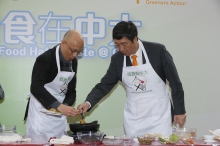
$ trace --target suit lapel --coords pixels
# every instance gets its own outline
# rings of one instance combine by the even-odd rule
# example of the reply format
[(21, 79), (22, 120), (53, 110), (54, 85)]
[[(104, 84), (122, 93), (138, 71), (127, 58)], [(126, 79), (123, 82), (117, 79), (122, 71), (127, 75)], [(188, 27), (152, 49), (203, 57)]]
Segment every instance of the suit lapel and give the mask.
[[(146, 45), (148, 44), (143, 41), (141, 41), (145, 49), (147, 54), (149, 54), (150, 50), (148, 45)], [(144, 65), (146, 62), (146, 60), (144, 56), (143, 51), (142, 52), (142, 60)], [(149, 55), (148, 56), (149, 58)]]

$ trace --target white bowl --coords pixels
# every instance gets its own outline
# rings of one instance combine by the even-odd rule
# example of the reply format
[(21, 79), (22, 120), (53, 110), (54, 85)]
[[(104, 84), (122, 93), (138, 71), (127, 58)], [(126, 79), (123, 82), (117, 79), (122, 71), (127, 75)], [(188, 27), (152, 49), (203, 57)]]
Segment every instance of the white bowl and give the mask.
[(220, 135), (220, 129), (216, 129), (214, 132)]
[(214, 137), (216, 136), (212, 135), (203, 135), (205, 141), (206, 140), (214, 140)]
[(220, 129), (215, 129), (217, 130), (213, 131), (215, 133), (219, 135), (219, 136), (218, 136), (214, 134), (211, 134), (218, 137), (219, 138), (220, 138)]

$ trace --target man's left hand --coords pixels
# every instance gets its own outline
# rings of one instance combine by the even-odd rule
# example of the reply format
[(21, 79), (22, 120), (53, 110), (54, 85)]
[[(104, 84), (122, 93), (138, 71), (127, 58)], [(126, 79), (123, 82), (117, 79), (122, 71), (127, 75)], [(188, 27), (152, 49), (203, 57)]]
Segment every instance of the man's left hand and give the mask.
[(186, 114), (181, 114), (183, 115), (174, 115), (174, 124), (179, 124), (180, 128), (181, 127), (184, 125), (186, 118)]

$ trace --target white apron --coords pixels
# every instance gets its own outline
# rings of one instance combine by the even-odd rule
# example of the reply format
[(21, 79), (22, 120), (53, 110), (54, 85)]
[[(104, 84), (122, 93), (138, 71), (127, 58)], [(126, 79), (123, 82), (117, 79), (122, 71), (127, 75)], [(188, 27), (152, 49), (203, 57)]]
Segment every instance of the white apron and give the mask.
[[(45, 109), (40, 102), (36, 99), (34, 95), (30, 94), (30, 101), (28, 111), (27, 125), (27, 129), (26, 134), (30, 136), (33, 136), (41, 134), (45, 134), (48, 140), (51, 137), (61, 137), (67, 129), (67, 121), (66, 116), (62, 115), (63, 116), (58, 116), (48, 115), (39, 111), (44, 110), (46, 110)], [(56, 61), (58, 70), (58, 74), (57, 75), (53, 81), (44, 85), (44, 86), (48, 92), (52, 95), (61, 103), (62, 103), (65, 97), (66, 91), (67, 93), (68, 84), (74, 76), (76, 72), (70, 72), (62, 71), (60, 70), (59, 49), (59, 44), (56, 48)]]
[(171, 122), (171, 106), (168, 92), (167, 91), (166, 85), (162, 79), (156, 73), (150, 63), (142, 42), (139, 39), (139, 44), (144, 54), (146, 60), (146, 64), (136, 66), (132, 66), (126, 67), (126, 56), (124, 56), (124, 64), (122, 76), (122, 81), (126, 88), (126, 96), (127, 96), (125, 105), (124, 110), (124, 126), (126, 135), (131, 136), (135, 136), (145, 134), (161, 134), (164, 136), (168, 136), (172, 133)]

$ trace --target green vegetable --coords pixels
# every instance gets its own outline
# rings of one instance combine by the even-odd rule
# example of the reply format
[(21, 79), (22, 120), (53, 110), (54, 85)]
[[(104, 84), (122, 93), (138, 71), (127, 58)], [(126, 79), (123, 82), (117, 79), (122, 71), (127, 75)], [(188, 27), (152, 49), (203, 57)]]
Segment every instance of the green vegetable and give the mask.
[(173, 143), (176, 143), (179, 139), (177, 135), (173, 134), (171, 134), (169, 138), (169, 141)]
[(159, 136), (159, 140), (162, 142), (166, 142), (166, 140), (160, 137)]

